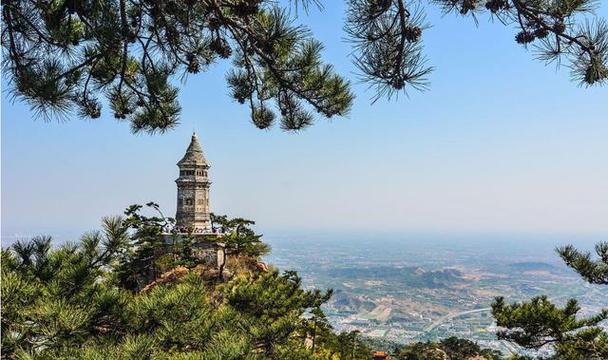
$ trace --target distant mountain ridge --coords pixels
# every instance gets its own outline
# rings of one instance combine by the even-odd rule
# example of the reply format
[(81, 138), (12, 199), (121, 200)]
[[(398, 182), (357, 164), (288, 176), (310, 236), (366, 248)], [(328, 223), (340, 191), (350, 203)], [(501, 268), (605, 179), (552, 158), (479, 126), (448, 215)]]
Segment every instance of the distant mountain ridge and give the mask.
[(334, 290), (334, 292), (329, 302), (335, 307), (339, 307), (343, 311), (348, 311), (354, 313), (362, 311), (369, 311), (373, 310), (377, 306), (374, 302), (361, 297), (351, 296), (346, 292), (340, 289)]
[(391, 280), (397, 278), (399, 279), (399, 283), (408, 286), (418, 288), (442, 288), (465, 282), (464, 273), (457, 269), (452, 268), (448, 268), (436, 270), (425, 270), (419, 267), (403, 267), (381, 266), (375, 267), (355, 267), (331, 269), (328, 275), (342, 278), (370, 280)]
[(517, 263), (512, 263), (508, 265), (511, 269), (519, 271), (546, 271), (554, 273), (563, 271), (562, 269), (554, 265), (548, 263), (542, 262), (515, 262)]

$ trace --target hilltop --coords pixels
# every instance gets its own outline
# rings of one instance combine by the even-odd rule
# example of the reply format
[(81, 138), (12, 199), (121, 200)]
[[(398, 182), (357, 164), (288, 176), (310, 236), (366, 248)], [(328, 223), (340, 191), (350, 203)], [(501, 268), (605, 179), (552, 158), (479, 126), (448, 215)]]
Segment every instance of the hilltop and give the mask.
[[(225, 261), (215, 262), (205, 256), (199, 257), (199, 245), (207, 247), (210, 240), (180, 235), (177, 242), (166, 242), (165, 218), (143, 216), (141, 206), (131, 206), (124, 217), (104, 218), (102, 231), (84, 234), (79, 242), (55, 247), (51, 238), (37, 237), (28, 242), (19, 242), (2, 251), (2, 289), (3, 299), (2, 342), (3, 358), (112, 359), (318, 359), (370, 359), (373, 345), (356, 332), (335, 332), (326, 318), (323, 308), (332, 295), (332, 290), (304, 289), (300, 277), (293, 271), (280, 272), (260, 259), (269, 249), (248, 225), (251, 221), (214, 216), (214, 221), (222, 223), (227, 232), (216, 238), (225, 250)], [(409, 268), (406, 272), (425, 278), (424, 272)], [(440, 279), (446, 275), (439, 272)], [(336, 301), (341, 301), (339, 292)]]

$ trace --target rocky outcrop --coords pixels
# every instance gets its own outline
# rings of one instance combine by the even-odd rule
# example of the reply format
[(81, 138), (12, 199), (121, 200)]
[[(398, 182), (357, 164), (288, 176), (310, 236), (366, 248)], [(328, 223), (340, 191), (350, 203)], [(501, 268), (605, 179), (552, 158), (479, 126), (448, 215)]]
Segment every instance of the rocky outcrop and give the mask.
[(214, 283), (228, 281), (236, 274), (247, 272), (255, 274), (269, 271), (269, 267), (266, 263), (262, 262), (255, 258), (249, 257), (229, 257), (225, 267), (221, 273), (214, 264), (200, 264), (194, 267), (190, 268), (183, 266), (179, 266), (164, 273), (158, 278), (146, 285), (140, 292), (147, 292), (159, 285), (164, 285), (178, 282), (190, 273), (194, 273), (200, 276), (201, 280)]

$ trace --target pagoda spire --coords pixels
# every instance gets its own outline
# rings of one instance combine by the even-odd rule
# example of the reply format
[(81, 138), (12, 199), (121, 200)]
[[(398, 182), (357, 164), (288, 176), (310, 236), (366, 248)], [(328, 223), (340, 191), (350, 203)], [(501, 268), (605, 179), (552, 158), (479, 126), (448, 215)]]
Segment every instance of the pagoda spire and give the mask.
[(202, 148), (199, 142), (197, 134), (193, 130), (191, 141), (184, 155), (181, 160), (176, 165), (209, 165), (203, 153)]

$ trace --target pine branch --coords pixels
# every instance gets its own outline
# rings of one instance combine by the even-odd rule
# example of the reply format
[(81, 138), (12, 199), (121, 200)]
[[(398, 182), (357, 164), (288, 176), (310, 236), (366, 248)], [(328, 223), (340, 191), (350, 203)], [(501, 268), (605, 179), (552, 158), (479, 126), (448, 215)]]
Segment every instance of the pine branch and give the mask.
[(601, 242), (596, 245), (595, 250), (599, 258), (598, 260), (593, 260), (590, 252), (581, 252), (571, 245), (561, 247), (556, 250), (567, 265), (581, 275), (588, 283), (597, 284), (608, 285), (608, 242)]

